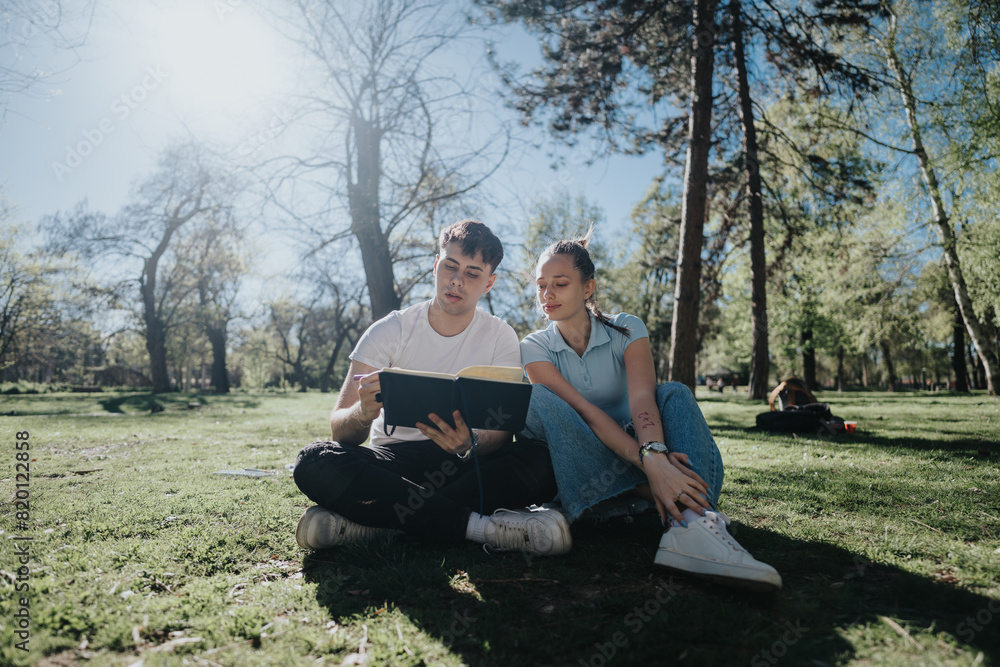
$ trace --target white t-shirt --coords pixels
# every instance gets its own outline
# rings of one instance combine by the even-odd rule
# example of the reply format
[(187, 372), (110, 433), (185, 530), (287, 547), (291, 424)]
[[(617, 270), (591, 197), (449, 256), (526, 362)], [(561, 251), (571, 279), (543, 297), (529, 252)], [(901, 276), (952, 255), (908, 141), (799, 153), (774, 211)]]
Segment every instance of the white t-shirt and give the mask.
[[(509, 324), (479, 308), (475, 312), (472, 322), (465, 330), (454, 336), (442, 336), (431, 327), (428, 317), (430, 300), (399, 311), (394, 311), (370, 326), (358, 342), (350, 356), (352, 360), (377, 368), (393, 367), (424, 371), (455, 373), (466, 367), (475, 365), (520, 366), (520, 353), (517, 335)], [(427, 439), (416, 428), (397, 427), (391, 437), (385, 434), (384, 413), (380, 413), (371, 427), (371, 443), (376, 444)]]

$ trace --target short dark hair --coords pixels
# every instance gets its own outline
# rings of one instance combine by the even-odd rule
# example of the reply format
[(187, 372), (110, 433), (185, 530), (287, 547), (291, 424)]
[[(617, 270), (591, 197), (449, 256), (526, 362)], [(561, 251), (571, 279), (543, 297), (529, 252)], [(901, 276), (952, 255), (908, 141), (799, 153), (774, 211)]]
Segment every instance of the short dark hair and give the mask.
[(443, 229), (439, 238), (439, 248), (442, 253), (445, 246), (454, 242), (459, 243), (462, 253), (473, 258), (477, 253), (481, 254), (483, 261), (491, 267), (491, 273), (495, 272), (504, 255), (502, 244), (498, 237), (483, 223), (468, 218), (455, 223)]

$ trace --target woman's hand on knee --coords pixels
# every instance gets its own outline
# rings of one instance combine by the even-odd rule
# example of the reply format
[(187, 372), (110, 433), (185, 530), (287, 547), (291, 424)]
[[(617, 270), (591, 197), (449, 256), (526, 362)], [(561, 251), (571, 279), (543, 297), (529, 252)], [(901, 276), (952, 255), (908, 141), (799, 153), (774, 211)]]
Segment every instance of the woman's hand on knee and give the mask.
[(699, 482), (707, 491), (708, 485), (692, 468), (687, 454), (676, 452), (671, 452), (668, 456), (670, 462), (684, 474)]
[(711, 508), (707, 497), (708, 487), (697, 475), (689, 476), (682, 470), (685, 466), (676, 467), (668, 457), (648, 457), (644, 462), (644, 469), (659, 513), (664, 523), (668, 521), (668, 515), (679, 522), (685, 521), (682, 514), (683, 509), (690, 508), (700, 514)]

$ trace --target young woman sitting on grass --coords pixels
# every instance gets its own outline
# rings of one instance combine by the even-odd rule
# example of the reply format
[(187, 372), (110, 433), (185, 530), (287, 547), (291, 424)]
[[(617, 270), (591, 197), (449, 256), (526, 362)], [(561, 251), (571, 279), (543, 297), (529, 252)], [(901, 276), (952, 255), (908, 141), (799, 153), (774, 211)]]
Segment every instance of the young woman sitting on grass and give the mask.
[(601, 313), (595, 302), (595, 268), (584, 239), (554, 243), (539, 258), (535, 274), (538, 303), (551, 325), (528, 336), (520, 343), (522, 365), (535, 390), (524, 435), (548, 442), (563, 511), (571, 522), (602, 501), (624, 494), (636, 494), (654, 503), (665, 527), (654, 562), (672, 569), (755, 590), (775, 590), (781, 588), (781, 577), (774, 568), (756, 560), (727, 533), (725, 515), (715, 510), (723, 479), (723, 465), (720, 453), (691, 391), (682, 383), (657, 384), (646, 327), (640, 319), (624, 313), (609, 317)]

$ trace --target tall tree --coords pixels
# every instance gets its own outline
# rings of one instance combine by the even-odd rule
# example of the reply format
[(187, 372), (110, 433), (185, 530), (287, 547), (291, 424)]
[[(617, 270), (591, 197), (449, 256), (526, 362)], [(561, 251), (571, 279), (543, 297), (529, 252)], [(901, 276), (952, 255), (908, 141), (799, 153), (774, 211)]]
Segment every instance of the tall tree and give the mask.
[[(548, 127), (554, 136), (575, 143), (579, 134), (592, 132), (604, 151), (642, 152), (656, 146), (663, 151), (665, 163), (684, 167), (684, 189), (674, 297), (669, 375), (674, 379), (694, 385), (694, 364), (698, 341), (698, 319), (701, 259), (706, 211), (709, 155), (712, 144), (712, 96), (717, 0), (669, 3), (597, 2), (590, 0), (539, 0), (531, 3), (511, 0), (477, 0), (493, 21), (520, 22), (542, 37), (544, 65), (523, 78), (509, 62), (497, 64), (512, 95), (511, 103), (527, 119), (540, 120), (548, 112)], [(645, 124), (650, 105), (663, 114), (657, 124)]]
[[(466, 195), (497, 167), (506, 153), (493, 136), (483, 140), (458, 132), (469, 110), (460, 109), (456, 100), (471, 99), (457, 80), (433, 61), (467, 29), (445, 6), (419, 0), (378, 0), (370, 3), (318, 0), (298, 0), (282, 22), (289, 37), (305, 50), (315, 67), (316, 85), (302, 100), (298, 119), (318, 131), (309, 154), (277, 160), (280, 167), (274, 178), (279, 203), (308, 229), (313, 249), (351, 237), (358, 244), (368, 286), (372, 317), (378, 319), (401, 306), (403, 295), (394, 271), (393, 237), (406, 236), (408, 229), (442, 202)], [(301, 197), (309, 185), (319, 193), (316, 198)], [(345, 219), (347, 224), (331, 224), (331, 220)]]
[(1000, 360), (993, 346), (989, 332), (975, 312), (969, 292), (958, 251), (958, 240), (941, 185), (935, 160), (925, 144), (923, 136), (924, 125), (918, 107), (918, 101), (914, 91), (912, 67), (900, 57), (898, 45), (899, 15), (894, 3), (886, 3), (887, 18), (884, 31), (878, 42), (887, 61), (889, 70), (895, 78), (894, 84), (901, 99), (912, 146), (912, 152), (917, 158), (920, 174), (931, 202), (934, 225), (937, 230), (957, 303), (970, 338), (982, 361), (989, 395), (997, 395), (997, 382), (1000, 378)]
[(84, 202), (71, 214), (50, 216), (45, 224), (51, 250), (62, 253), (74, 251), (86, 258), (107, 258), (119, 260), (118, 268), (126, 275), (131, 272), (139, 291), (140, 312), (150, 363), (150, 374), (154, 392), (170, 392), (171, 384), (167, 366), (167, 336), (185, 294), (193, 288), (177, 270), (161, 277), (161, 267), (182, 227), (201, 216), (220, 213), (231, 202), (227, 179), (212, 170), (201, 149), (192, 144), (183, 144), (167, 150), (161, 155), (156, 172), (135, 186), (129, 202), (113, 217), (89, 211)]
[[(700, 327), (698, 323), (710, 148), (721, 154), (736, 148), (731, 145), (732, 99), (717, 89), (715, 73), (714, 57), (729, 29), (736, 72), (736, 115), (740, 118), (744, 140), (741, 161), (750, 208), (750, 243), (756, 258), (753, 283), (756, 357), (752, 392), (759, 395), (766, 386), (767, 339), (764, 246), (758, 169), (751, 88), (772, 85), (750, 81), (745, 31), (762, 36), (772, 68), (793, 86), (806, 85), (815, 92), (839, 85), (864, 85), (865, 74), (841, 60), (832, 49), (843, 26), (861, 22), (874, 5), (839, 0), (804, 3), (729, 3), (728, 26), (717, 24), (718, 2), (703, 0), (670, 3), (600, 2), (581, 0), (477, 0), (495, 20), (518, 21), (543, 37), (544, 66), (534, 70), (529, 77), (519, 77), (513, 67), (504, 67), (505, 79), (513, 94), (512, 104), (529, 119), (550, 111), (549, 128), (555, 136), (572, 140), (590, 129), (610, 149), (636, 153), (655, 145), (662, 147), (667, 165), (680, 164), (679, 147), (685, 145), (681, 238), (677, 268), (670, 355), (670, 377), (693, 386)], [(658, 126), (645, 126), (650, 107), (657, 110)], [(713, 93), (723, 104), (722, 114), (713, 110)]]
[(180, 267), (190, 282), (195, 303), (192, 304), (193, 318), (208, 340), (212, 353), (211, 385), (216, 393), (228, 393), (230, 388), (227, 355), (230, 322), (237, 317), (237, 298), (242, 280), (247, 272), (247, 252), (244, 241), (244, 232), (233, 218), (229, 209), (222, 209), (205, 216), (192, 227), (180, 243), (176, 253)]
[(669, 380), (685, 383), (693, 391), (696, 383), (695, 364), (698, 348), (698, 317), (700, 302), (701, 264), (705, 218), (707, 213), (708, 161), (712, 140), (711, 124), (713, 97), (713, 76), (715, 53), (715, 13), (718, 0), (696, 0), (692, 18), (693, 35), (691, 62), (690, 102), (687, 155), (684, 176), (684, 190), (671, 331), (671, 344), (669, 356)]
[(786, 88), (793, 92), (804, 89), (813, 95), (830, 94), (840, 86), (857, 94), (870, 88), (872, 83), (868, 74), (841, 58), (836, 50), (846, 26), (865, 25), (876, 4), (830, 0), (808, 3), (750, 3), (745, 5), (741, 0), (729, 0), (728, 10), (738, 112), (743, 140), (743, 160), (748, 208), (751, 267), (751, 314), (752, 322), (751, 361), (747, 394), (752, 398), (761, 399), (766, 396), (768, 368), (767, 273), (764, 232), (764, 191), (761, 180), (760, 158), (754, 114), (754, 102), (747, 65), (745, 33), (749, 30), (757, 33), (767, 45), (766, 56), (774, 71), (784, 79)]
[[(789, 371), (800, 375), (812, 363), (809, 351), (834, 353), (843, 346), (845, 358), (854, 351), (835, 316), (843, 298), (831, 289), (831, 276), (839, 275), (847, 263), (844, 258), (845, 244), (851, 237), (849, 230), (871, 207), (881, 166), (866, 155), (864, 141), (852, 132), (816, 131), (817, 116), (831, 112), (829, 101), (798, 97), (794, 90), (787, 91), (785, 97), (757, 110), (761, 131), (758, 149), (767, 261), (764, 273), (770, 313), (768, 317), (769, 355), (782, 380)], [(727, 331), (717, 331), (722, 340), (707, 343), (714, 363), (743, 365), (753, 346), (748, 346), (745, 353), (732, 344), (737, 340), (750, 342), (757, 329), (742, 312), (738, 316), (727, 311), (721, 321)], [(726, 311), (738, 306), (749, 311), (759, 289), (747, 291), (743, 281), (755, 282), (751, 259), (755, 244), (736, 245), (730, 273), (725, 285)], [(750, 235), (745, 214), (739, 218), (738, 235)], [(732, 201), (730, 208), (744, 209), (745, 196)], [(816, 356), (817, 382), (820, 378), (822, 358)], [(737, 181), (740, 190), (746, 190), (746, 175)], [(744, 172), (742, 158), (734, 163)]]
[[(742, 6), (740, 0), (730, 0), (729, 9), (740, 121), (743, 138), (743, 150), (746, 175), (746, 195), (749, 206), (749, 234), (751, 277), (751, 359), (748, 383), (748, 396), (753, 399), (761, 399), (767, 396), (769, 363), (766, 288), (766, 265), (764, 239), (763, 201), (756, 131), (746, 63)], [(815, 385), (814, 371), (811, 386)]]

